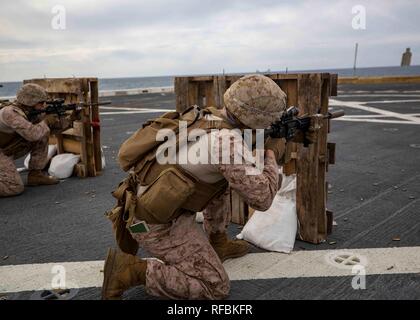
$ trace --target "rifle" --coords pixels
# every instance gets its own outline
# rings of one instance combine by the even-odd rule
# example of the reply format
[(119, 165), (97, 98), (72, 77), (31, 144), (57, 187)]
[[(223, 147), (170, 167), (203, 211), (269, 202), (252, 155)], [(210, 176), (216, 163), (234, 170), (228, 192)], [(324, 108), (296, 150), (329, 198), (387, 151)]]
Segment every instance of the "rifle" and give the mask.
[(58, 99), (46, 102), (47, 106), (45, 109), (36, 110), (32, 109), (29, 113), (29, 118), (35, 117), (41, 114), (55, 114), (61, 117), (65, 116), (67, 111), (81, 111), (84, 107), (93, 106), (98, 106), (111, 104), (111, 102), (102, 102), (91, 104), (80, 103), (66, 104), (64, 103), (64, 99)]
[[(299, 113), (299, 109), (292, 106), (284, 113), (280, 119), (272, 124), (269, 129), (265, 130), (265, 134), (273, 138), (284, 138), (288, 141), (292, 140), (299, 130), (305, 135), (308, 130), (309, 130), (312, 116), (296, 117)], [(340, 110), (335, 112), (330, 112), (326, 115), (318, 115), (322, 119), (332, 119), (340, 117), (345, 115), (344, 110)], [(309, 142), (304, 136), (304, 146), (308, 148)]]

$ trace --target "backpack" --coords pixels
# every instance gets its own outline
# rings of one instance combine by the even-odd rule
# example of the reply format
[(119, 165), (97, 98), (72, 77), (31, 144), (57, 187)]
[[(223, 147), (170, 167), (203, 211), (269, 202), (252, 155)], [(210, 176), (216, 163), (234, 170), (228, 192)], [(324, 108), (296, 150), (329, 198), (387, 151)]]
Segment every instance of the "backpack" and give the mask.
[[(169, 112), (155, 119), (147, 121), (144, 125), (122, 144), (118, 155), (120, 167), (125, 171), (134, 168), (112, 193), (117, 200), (116, 206), (106, 214), (112, 223), (118, 245), (122, 251), (134, 255), (138, 249), (138, 244), (133, 238), (129, 230), (135, 219), (144, 221), (148, 224), (166, 224), (186, 212), (194, 213), (203, 209), (215, 197), (224, 192), (228, 184), (225, 179), (212, 184), (201, 181), (187, 172), (177, 164), (161, 165), (156, 162), (156, 150), (165, 141), (156, 141), (157, 132), (162, 129), (169, 129), (179, 134), (179, 121), (187, 121), (187, 132), (197, 128), (204, 129), (207, 133), (214, 129), (233, 129), (231, 125), (224, 120), (204, 120), (205, 114), (212, 114), (220, 116), (220, 111), (214, 108), (201, 109), (197, 106), (193, 106), (182, 113), (174, 112)], [(146, 189), (141, 195), (137, 196), (137, 185), (145, 185), (148, 180)], [(180, 143), (177, 134), (177, 148)]]

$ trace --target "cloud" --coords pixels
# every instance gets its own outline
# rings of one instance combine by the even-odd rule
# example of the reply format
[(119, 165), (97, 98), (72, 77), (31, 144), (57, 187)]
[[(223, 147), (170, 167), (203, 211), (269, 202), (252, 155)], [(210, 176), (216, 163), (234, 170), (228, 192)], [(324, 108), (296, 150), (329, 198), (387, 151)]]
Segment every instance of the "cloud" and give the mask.
[[(66, 30), (55, 30), (51, 28), (52, 8), (57, 4), (57, 0), (33, 1), (16, 0), (3, 3), (0, 18), (0, 81), (19, 80), (46, 75), (51, 77), (72, 76), (87, 76), (110, 77), (213, 73), (221, 72), (223, 68), (228, 72), (240, 72), (257, 70), (309, 69), (348, 67), (352, 65), (354, 43), (359, 42), (359, 66), (398, 65), (403, 50), (410, 46), (414, 52), (413, 63), (419, 63), (420, 42), (419, 38), (420, 26), (417, 21), (420, 12), (416, 1), (404, 0), (396, 2), (388, 0), (356, 1), (340, 0), (335, 2), (316, 0), (307, 1), (243, 0), (224, 1), (218, 0), (170, 0), (166, 1), (104, 0), (99, 1), (65, 0), (60, 2), (66, 9)], [(355, 4), (365, 5), (367, 13), (367, 30), (353, 30), (351, 24), (353, 16), (351, 10)]]

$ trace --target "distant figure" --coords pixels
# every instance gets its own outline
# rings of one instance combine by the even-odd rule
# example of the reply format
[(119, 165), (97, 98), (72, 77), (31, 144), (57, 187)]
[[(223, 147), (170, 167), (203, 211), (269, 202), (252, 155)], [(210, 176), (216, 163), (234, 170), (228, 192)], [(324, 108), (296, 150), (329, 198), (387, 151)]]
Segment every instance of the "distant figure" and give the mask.
[(401, 66), (410, 66), (411, 63), (412, 53), (410, 50), (410, 48), (407, 48), (405, 53), (403, 53), (402, 57)]
[(48, 141), (50, 133), (50, 129), (57, 128), (61, 125), (59, 119), (54, 115), (39, 116), (32, 119), (29, 117), (31, 110), (39, 110), (45, 108), (45, 103), (48, 97), (44, 88), (35, 84), (25, 84), (17, 93), (16, 102), (10, 105), (0, 107), (0, 197), (12, 196), (20, 194), (24, 191), (24, 185), (15, 165), (14, 160), (21, 158), (30, 152), (31, 156), (29, 163), (29, 171), (27, 180), (27, 184), (32, 186), (57, 184), (59, 181), (54, 177), (47, 175), (43, 170), (47, 162)]

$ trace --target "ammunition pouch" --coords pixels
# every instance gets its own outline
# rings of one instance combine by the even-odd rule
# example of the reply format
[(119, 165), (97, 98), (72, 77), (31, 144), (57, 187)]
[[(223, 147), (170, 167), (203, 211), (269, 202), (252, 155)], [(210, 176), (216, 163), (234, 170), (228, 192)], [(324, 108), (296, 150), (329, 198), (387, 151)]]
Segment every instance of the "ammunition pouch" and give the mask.
[[(157, 177), (146, 189), (141, 195), (138, 200), (136, 210), (136, 218), (143, 220), (151, 224), (165, 224), (175, 219), (183, 213), (188, 212), (192, 214), (204, 210), (212, 199), (221, 194), (226, 190), (228, 183), (225, 179), (215, 183), (207, 183), (198, 179), (184, 170), (184, 169), (176, 165), (172, 165), (168, 168), (164, 165)], [(150, 173), (159, 171), (160, 165), (156, 163), (152, 166)]]
[(13, 157), (15, 160), (20, 158), (24, 156), (30, 152), (32, 147), (31, 143), (22, 137), (17, 134), (14, 134), (14, 137), (10, 141), (0, 148), (3, 154), (4, 154), (9, 157)]
[(137, 201), (136, 214), (137, 218), (152, 224), (165, 224), (178, 217), (182, 212), (183, 205), (190, 196), (192, 196), (195, 190), (195, 181), (189, 176), (174, 166), (163, 171), (159, 175), (147, 188), (141, 195)]

